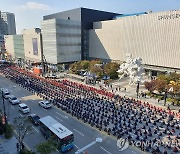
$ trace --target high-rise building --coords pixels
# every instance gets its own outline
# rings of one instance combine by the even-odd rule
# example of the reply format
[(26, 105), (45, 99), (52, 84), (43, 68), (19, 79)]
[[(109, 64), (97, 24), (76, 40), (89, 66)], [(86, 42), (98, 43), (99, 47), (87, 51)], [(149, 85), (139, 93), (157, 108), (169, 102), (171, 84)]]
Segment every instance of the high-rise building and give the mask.
[(5, 12), (0, 12), (0, 30), (1, 34), (6, 35), (15, 35), (16, 33), (15, 17), (13, 13)]
[(4, 35), (15, 35), (16, 33), (15, 17), (13, 13), (5, 12), (1, 12), (0, 10), (0, 51), (5, 51), (4, 40)]

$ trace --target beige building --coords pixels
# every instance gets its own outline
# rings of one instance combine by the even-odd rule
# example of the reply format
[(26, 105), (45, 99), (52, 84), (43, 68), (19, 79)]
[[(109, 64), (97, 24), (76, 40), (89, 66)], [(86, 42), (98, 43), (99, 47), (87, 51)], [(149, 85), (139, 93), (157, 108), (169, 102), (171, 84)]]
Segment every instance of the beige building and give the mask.
[(147, 67), (158, 68), (167, 68), (176, 70), (180, 70), (180, 10), (174, 10), (176, 11), (171, 11), (143, 14), (145, 15), (134, 16), (120, 17), (116, 19), (107, 21), (97, 22), (94, 23), (94, 29), (89, 31), (89, 58), (98, 58), (106, 60), (125, 61), (127, 53), (131, 53), (134, 58), (141, 57), (144, 63)]
[(15, 57), (14, 44), (14, 42), (13, 35), (6, 35), (4, 36), (5, 42), (5, 44), (6, 52), (11, 55), (11, 58), (14, 59)]
[(41, 30), (38, 28), (34, 28), (36, 29), (27, 29), (26, 31), (26, 29), (22, 31), (24, 43), (24, 50), (25, 58), (27, 61), (36, 62), (40, 62), (41, 60)]

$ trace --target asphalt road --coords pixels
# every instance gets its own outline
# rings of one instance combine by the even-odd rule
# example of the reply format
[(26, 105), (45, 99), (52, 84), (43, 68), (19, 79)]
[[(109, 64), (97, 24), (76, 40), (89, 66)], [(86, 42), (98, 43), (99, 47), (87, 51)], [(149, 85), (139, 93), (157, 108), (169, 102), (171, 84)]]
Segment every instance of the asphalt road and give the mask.
[[(117, 140), (113, 137), (108, 135), (104, 132), (102, 132), (92, 127), (87, 124), (84, 124), (81, 120), (77, 120), (76, 118), (53, 106), (52, 108), (48, 109), (44, 109), (38, 105), (38, 103), (41, 99), (37, 96), (28, 91), (0, 75), (0, 88), (7, 88), (11, 94), (15, 95), (18, 98), (24, 103), (28, 105), (29, 106), (31, 110), (30, 114), (32, 113), (38, 114), (41, 118), (45, 116), (51, 116), (66, 127), (71, 130), (74, 134), (75, 139), (74, 144), (75, 144), (75, 148), (69, 152), (67, 153), (72, 154), (79, 149), (85, 146), (96, 139), (97, 137), (101, 137), (104, 141), (102, 143), (98, 143), (86, 150), (89, 154), (120, 154), (118, 153), (127, 154), (136, 154), (143, 153), (138, 149), (134, 147), (129, 146), (127, 149), (121, 152), (118, 149), (116, 145)], [(35, 146), (40, 143), (46, 141), (46, 140), (42, 135), (39, 130), (39, 126), (33, 126), (31, 133), (27, 134), (25, 137), (24, 141), (27, 146), (34, 151), (35, 151)], [(18, 111), (18, 105), (13, 105), (13, 106), (7, 101), (9, 100), (5, 100), (6, 108), (6, 112), (10, 123), (13, 123), (13, 119), (17, 117), (24, 116), (28, 116), (29, 114), (24, 114)], [(0, 109), (3, 109), (2, 103), (0, 103)], [(59, 152), (54, 152), (57, 153)]]

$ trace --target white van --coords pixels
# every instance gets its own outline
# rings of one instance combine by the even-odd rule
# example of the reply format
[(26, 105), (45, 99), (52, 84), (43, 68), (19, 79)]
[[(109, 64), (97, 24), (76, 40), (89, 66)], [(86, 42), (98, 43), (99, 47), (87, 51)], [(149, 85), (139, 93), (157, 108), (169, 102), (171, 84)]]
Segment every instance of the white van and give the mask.
[(26, 104), (22, 103), (20, 104), (19, 105), (18, 109), (19, 107), (19, 111), (21, 111), (23, 113), (29, 113), (30, 111), (30, 109)]

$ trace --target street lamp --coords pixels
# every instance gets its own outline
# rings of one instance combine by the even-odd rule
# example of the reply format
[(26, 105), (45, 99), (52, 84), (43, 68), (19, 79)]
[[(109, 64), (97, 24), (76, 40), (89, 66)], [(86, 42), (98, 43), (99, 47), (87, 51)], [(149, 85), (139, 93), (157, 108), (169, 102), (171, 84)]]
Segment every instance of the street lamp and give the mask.
[(99, 138), (95, 138), (97, 139), (84, 147), (76, 151), (75, 154), (79, 154), (90, 147), (97, 143), (101, 143), (102, 142), (102, 138), (98, 137)]
[(167, 93), (167, 89), (166, 88), (164, 95), (164, 106), (166, 106)]
[(140, 81), (137, 81), (136, 94), (137, 92), (137, 99), (139, 96), (139, 87)]

